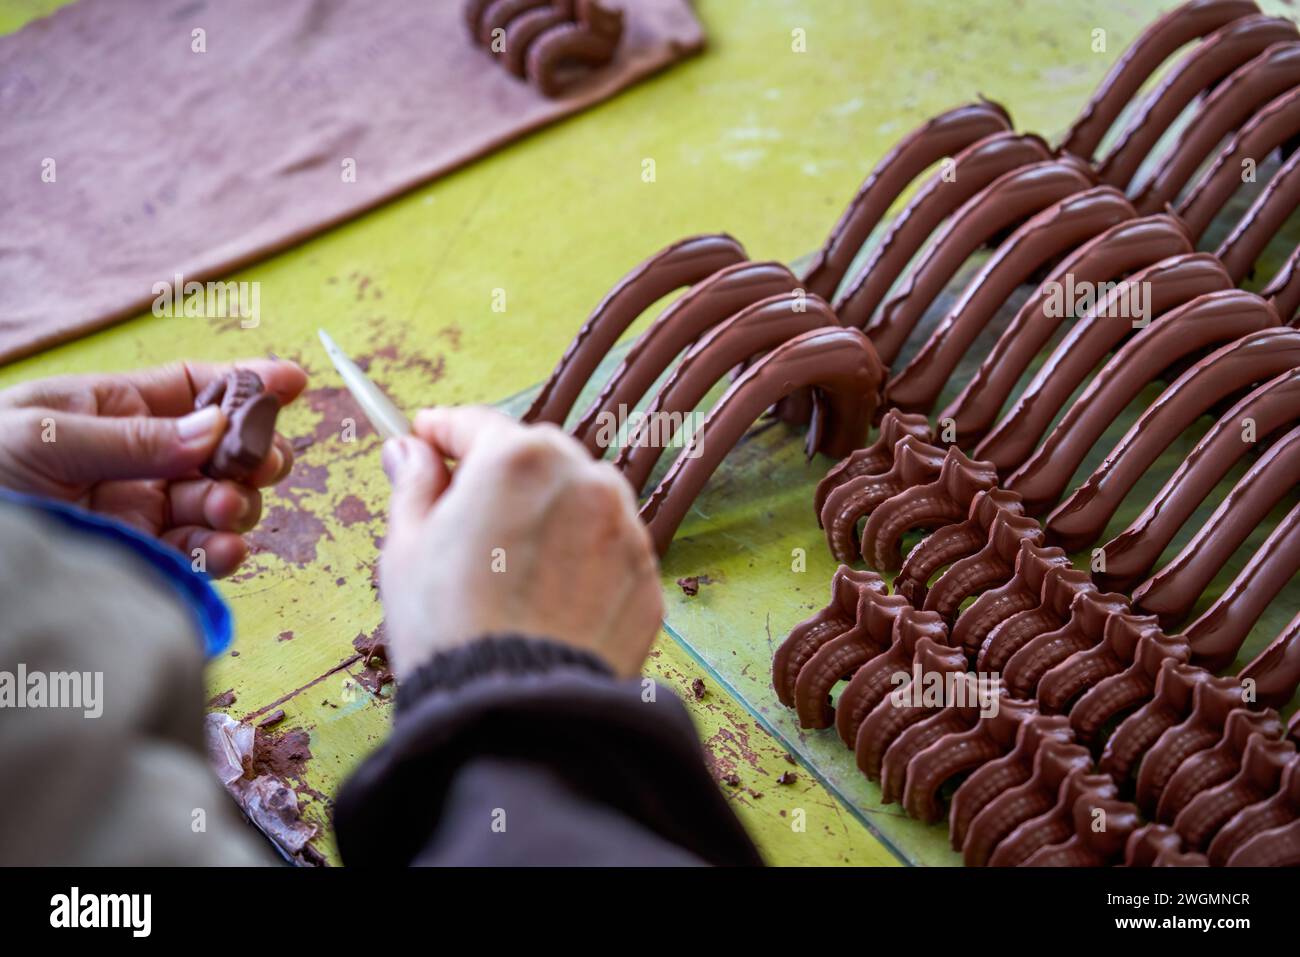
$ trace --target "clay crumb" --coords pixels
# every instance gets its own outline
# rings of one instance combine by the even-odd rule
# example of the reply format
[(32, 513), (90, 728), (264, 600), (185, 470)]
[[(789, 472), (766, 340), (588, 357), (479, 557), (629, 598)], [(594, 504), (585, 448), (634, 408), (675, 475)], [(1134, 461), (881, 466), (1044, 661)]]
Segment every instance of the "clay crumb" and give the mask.
[(695, 677), (691, 684), (691, 689), (693, 696), (696, 700), (702, 700), (706, 692), (706, 686), (703, 678)]
[(739, 777), (734, 773), (729, 773), (721, 778), (722, 783), (730, 787), (739, 787), (741, 783)]
[(260, 722), (258, 726), (264, 728), (271, 727), (283, 721), (285, 717), (285, 713), (283, 709), (277, 709), (269, 714)]
[(677, 584), (687, 597), (694, 597), (699, 593), (700, 580), (698, 576), (690, 576), (677, 579)]
[(781, 785), (789, 785), (795, 783), (798, 779), (797, 773), (792, 771), (787, 771), (778, 776), (777, 783)]
[(209, 708), (227, 708), (234, 704), (236, 700), (236, 696), (232, 688), (225, 691), (210, 698), (207, 703)]
[(791, 765), (796, 765), (797, 762), (794, 756), (787, 751), (783, 756), (787, 763)]

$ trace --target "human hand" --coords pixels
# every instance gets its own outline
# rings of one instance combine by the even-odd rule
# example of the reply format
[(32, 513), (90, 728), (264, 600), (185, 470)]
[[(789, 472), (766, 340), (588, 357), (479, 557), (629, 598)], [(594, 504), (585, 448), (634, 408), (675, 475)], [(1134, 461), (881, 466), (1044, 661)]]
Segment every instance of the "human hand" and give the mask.
[[(180, 364), (120, 374), (57, 377), (25, 383), (0, 392), (0, 486), (78, 504), (138, 528), (189, 555), (202, 548), (208, 573), (220, 577), (233, 571), (248, 554), (241, 533), (253, 528), (262, 513), (259, 488), (281, 481), (293, 464), (290, 444), (277, 433), (269, 454), (247, 483), (204, 478), (198, 469), (210, 456), (225, 427), (224, 417), (216, 406), (194, 412), (195, 396), (211, 381), (232, 371), (233, 365)], [(294, 399), (306, 385), (306, 374), (295, 364), (281, 360), (255, 359), (237, 365), (255, 372), (283, 406)]]
[[(415, 420), (416, 437), (393, 438), (384, 447), (384, 467), (393, 484), (388, 530), (381, 563), (381, 583), (394, 668), (400, 679), (436, 654), (485, 635), (509, 633), (555, 640), (597, 654), (621, 676), (638, 674), (664, 616), (657, 559), (630, 486), (610, 464), (593, 460), (578, 443), (552, 425), (523, 425), (490, 408), (466, 407), (422, 410)], [(444, 462), (444, 457), (458, 462), (453, 473)]]

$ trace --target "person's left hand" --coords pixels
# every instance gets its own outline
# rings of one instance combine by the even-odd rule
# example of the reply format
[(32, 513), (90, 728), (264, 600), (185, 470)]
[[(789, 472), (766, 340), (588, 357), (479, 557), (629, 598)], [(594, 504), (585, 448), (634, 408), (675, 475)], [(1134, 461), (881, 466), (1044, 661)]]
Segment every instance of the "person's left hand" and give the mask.
[[(195, 397), (209, 382), (232, 371), (234, 365), (179, 364), (122, 374), (56, 377), (23, 384), (0, 392), (0, 486), (23, 492), (73, 502), (136, 527), (190, 555), (202, 548), (209, 575), (227, 576), (243, 561), (248, 549), (240, 534), (254, 527), (261, 514), (259, 488), (275, 484), (288, 474), (293, 460), (290, 444), (277, 433), (269, 454), (247, 484), (203, 477), (198, 469), (209, 458), (226, 425), (217, 407), (193, 411)], [(306, 374), (292, 362), (256, 358), (235, 365), (255, 372), (283, 406), (297, 397), (306, 385)]]

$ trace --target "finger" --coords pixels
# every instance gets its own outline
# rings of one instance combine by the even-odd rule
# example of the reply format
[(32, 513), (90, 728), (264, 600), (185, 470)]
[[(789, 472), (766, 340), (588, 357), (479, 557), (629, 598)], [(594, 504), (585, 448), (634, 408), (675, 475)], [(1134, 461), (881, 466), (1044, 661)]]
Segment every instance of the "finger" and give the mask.
[(224, 429), (225, 418), (217, 407), (208, 407), (180, 418), (134, 417), (104, 417), (66, 413), (54, 414), (54, 440), (35, 447), (36, 466), (53, 479), (69, 483), (87, 483), (117, 479), (175, 478), (192, 474), (209, 458)]
[(163, 481), (140, 480), (98, 482), (92, 489), (87, 505), (94, 512), (111, 517), (155, 537), (162, 531), (168, 509), (167, 498), (167, 483)]
[(294, 457), (291, 444), (277, 432), (273, 437), (271, 448), (245, 483), (256, 488), (275, 486), (288, 475), (294, 463)]
[(161, 540), (175, 548), (188, 558), (199, 570), (203, 570), (213, 577), (225, 577), (237, 569), (247, 555), (249, 547), (239, 535), (196, 526), (182, 526), (170, 530), (161, 535)]
[(416, 527), (451, 481), (448, 469), (430, 445), (416, 438), (403, 436), (386, 441), (383, 452), (383, 464), (392, 484), (389, 518), (390, 526), (395, 531)]
[(202, 526), (219, 531), (242, 533), (254, 527), (261, 515), (262, 502), (260, 492), (243, 484), (224, 480), (200, 479), (170, 483), (168, 495), (170, 516), (169, 527)]
[(178, 416), (192, 410), (196, 396), (212, 382), (240, 368), (257, 373), (267, 391), (275, 395), (282, 406), (291, 402), (302, 392), (307, 383), (306, 373), (292, 361), (264, 358), (255, 358), (226, 364), (179, 362), (160, 367), (133, 371), (111, 376), (91, 377), (91, 384), (97, 386), (104, 384), (118, 386), (125, 383), (135, 388), (155, 416)]
[(497, 410), (484, 406), (470, 406), (452, 407), (443, 406), (418, 411), (413, 430), (443, 456), (456, 460), (464, 458), (475, 445), (486, 437), (499, 435), (512, 431), (522, 431), (524, 426)]

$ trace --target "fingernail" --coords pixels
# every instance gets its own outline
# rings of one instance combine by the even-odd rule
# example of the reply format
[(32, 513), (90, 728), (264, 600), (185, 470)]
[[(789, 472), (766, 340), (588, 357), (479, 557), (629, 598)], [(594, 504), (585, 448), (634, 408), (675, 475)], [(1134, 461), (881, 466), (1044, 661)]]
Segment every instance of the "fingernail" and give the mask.
[(387, 440), (383, 447), (381, 455), (381, 464), (390, 482), (395, 482), (397, 473), (405, 461), (407, 455), (407, 451), (402, 439), (398, 437)]
[(177, 432), (183, 444), (190, 445), (202, 445), (206, 444), (222, 420), (222, 414), (219, 406), (208, 406), (179, 419), (176, 424)]

